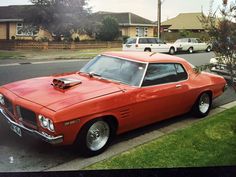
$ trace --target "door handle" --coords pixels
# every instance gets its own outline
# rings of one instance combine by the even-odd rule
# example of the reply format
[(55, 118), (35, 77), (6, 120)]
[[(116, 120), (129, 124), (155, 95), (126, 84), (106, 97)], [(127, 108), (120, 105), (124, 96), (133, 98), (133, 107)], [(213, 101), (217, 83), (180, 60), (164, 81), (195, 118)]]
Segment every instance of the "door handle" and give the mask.
[(181, 88), (183, 86), (179, 84), (175, 86), (177, 87), (175, 88)]

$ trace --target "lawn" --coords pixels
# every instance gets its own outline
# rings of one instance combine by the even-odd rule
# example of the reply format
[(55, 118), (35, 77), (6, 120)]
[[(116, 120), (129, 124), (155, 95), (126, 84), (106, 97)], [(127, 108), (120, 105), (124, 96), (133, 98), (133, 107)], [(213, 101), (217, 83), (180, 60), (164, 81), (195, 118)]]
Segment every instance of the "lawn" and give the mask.
[(211, 117), (209, 117), (198, 122), (185, 129), (179, 130), (168, 135), (165, 135), (153, 141), (128, 151), (104, 161), (91, 165), (85, 169), (120, 169), (143, 168), (155, 168), (188, 167), (218, 166), (227, 166), (236, 165), (236, 107)]
[(0, 60), (3, 59), (24, 59), (25, 57), (23, 53), (18, 51), (9, 51), (5, 50), (7, 51), (0, 50)]
[(53, 59), (77, 59), (90, 58), (94, 57), (98, 54), (102, 52), (109, 51), (119, 51), (122, 49), (120, 48), (100, 48), (98, 49), (91, 49), (71, 50), (26, 50), (18, 50), (14, 51), (0, 50), (0, 60), (3, 59), (32, 59), (39, 60), (46, 59), (44, 60)]

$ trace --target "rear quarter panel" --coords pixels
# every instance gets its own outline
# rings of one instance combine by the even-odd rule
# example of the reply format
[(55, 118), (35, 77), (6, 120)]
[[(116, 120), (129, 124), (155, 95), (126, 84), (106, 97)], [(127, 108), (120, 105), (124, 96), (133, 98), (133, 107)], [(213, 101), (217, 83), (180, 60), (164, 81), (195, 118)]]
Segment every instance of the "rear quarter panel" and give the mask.
[(194, 96), (195, 100), (200, 96), (200, 94), (207, 91), (211, 91), (212, 93), (212, 98), (214, 99), (222, 94), (223, 92), (224, 87), (226, 83), (225, 79), (223, 77), (219, 76), (209, 73), (204, 72), (198, 73), (194, 73), (193, 71), (192, 76), (190, 82), (191, 84), (192, 90), (190, 95)]

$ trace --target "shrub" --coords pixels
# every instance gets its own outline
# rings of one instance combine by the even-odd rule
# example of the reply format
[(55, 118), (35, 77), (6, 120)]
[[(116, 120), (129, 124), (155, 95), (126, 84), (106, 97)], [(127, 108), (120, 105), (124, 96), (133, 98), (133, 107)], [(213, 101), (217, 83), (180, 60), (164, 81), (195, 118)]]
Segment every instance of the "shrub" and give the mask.
[(103, 19), (102, 24), (98, 32), (97, 37), (99, 39), (103, 41), (113, 41), (118, 37), (120, 33), (119, 29), (119, 25), (116, 19), (112, 17), (108, 16)]

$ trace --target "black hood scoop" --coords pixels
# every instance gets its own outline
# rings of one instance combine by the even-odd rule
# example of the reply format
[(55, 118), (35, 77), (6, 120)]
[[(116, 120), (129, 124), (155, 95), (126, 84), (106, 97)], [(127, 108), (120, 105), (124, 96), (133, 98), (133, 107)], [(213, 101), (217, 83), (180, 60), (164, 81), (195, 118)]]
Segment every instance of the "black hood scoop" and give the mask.
[(56, 79), (53, 79), (52, 85), (57, 88), (62, 89), (66, 89), (77, 85), (82, 83), (81, 80), (72, 78), (60, 78)]

